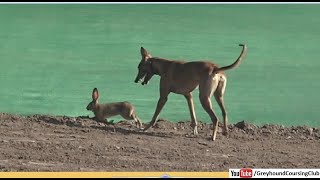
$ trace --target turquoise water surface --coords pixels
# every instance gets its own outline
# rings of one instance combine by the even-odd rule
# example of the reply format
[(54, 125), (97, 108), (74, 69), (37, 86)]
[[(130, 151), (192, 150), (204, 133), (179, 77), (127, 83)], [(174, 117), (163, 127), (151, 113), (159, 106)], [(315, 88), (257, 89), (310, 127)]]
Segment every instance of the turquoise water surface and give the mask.
[[(249, 53), (238, 68), (227, 72), (229, 78), (225, 96), (225, 101), (231, 123), (245, 120), (259, 125), (273, 123), (288, 125), (297, 125), (320, 126), (319, 111), (320, 96), (318, 95), (320, 86), (319, 78), (320, 60), (320, 5), (251, 5), (220, 5), (216, 4), (206, 5), (124, 5), (98, 4), (94, 5), (58, 4), (7, 5), (0, 4), (0, 111), (25, 115), (36, 114), (65, 115), (70, 116), (93, 115), (84, 108), (91, 100), (92, 88), (97, 87), (100, 93), (100, 102), (131, 101), (136, 107), (138, 114), (144, 122), (150, 122), (159, 96), (159, 77), (154, 77), (146, 87), (133, 82), (137, 72), (137, 66), (140, 60), (140, 47), (142, 46), (149, 50), (153, 56), (190, 61), (201, 60), (209, 60), (223, 66), (234, 62), (241, 51), (240, 43), (247, 43)], [(176, 121), (190, 120), (187, 103), (184, 97), (180, 95), (170, 94), (169, 100), (161, 113), (160, 118)], [(201, 107), (196, 89), (194, 96), (197, 118), (202, 121), (210, 122), (209, 117)], [(215, 111), (221, 117), (219, 106), (214, 102)], [(121, 120), (120, 116), (110, 119)]]

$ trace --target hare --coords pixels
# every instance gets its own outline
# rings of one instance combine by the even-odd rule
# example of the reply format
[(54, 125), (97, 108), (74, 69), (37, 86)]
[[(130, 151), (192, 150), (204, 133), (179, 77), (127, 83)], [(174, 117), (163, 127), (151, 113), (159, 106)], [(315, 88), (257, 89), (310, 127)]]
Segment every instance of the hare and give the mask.
[(130, 103), (126, 101), (122, 102), (116, 102), (103, 104), (99, 104), (98, 101), (99, 96), (98, 89), (94, 87), (92, 94), (92, 102), (91, 102), (87, 105), (86, 109), (93, 112), (95, 116), (94, 118), (95, 120), (100, 122), (104, 122), (106, 118), (114, 116), (121, 115), (124, 119), (129, 120), (134, 120), (137, 128), (141, 129), (142, 125), (141, 121), (136, 114), (134, 106)]

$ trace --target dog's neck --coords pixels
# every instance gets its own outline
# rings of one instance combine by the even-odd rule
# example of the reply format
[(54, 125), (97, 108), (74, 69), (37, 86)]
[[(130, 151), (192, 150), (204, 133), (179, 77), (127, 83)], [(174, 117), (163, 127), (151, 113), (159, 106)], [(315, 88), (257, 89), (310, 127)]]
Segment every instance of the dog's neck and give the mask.
[(161, 76), (165, 74), (167, 70), (167, 68), (166, 68), (169, 64), (172, 61), (161, 58), (154, 57), (154, 58), (149, 59), (151, 64), (152, 70), (155, 75), (157, 75)]

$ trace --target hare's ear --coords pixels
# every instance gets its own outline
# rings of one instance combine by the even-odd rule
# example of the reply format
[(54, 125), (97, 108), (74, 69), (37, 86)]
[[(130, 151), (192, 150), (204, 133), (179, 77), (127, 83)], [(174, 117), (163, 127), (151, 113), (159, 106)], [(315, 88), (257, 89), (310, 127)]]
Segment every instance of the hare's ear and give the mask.
[(96, 88), (94, 88), (92, 94), (92, 98), (94, 101), (98, 101), (97, 100), (99, 97), (98, 89)]

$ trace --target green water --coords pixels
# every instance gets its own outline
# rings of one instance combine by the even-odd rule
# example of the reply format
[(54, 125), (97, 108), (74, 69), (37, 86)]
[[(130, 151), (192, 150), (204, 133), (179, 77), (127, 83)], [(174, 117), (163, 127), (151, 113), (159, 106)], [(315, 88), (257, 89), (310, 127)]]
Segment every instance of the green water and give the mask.
[[(243, 120), (258, 124), (276, 123), (289, 126), (296, 125), (320, 126), (319, 109), (320, 96), (318, 94), (320, 86), (319, 78), (320, 60), (320, 5), (171, 5), (66, 5), (7, 5), (1, 4), (0, 9), (0, 111), (25, 115), (36, 114), (66, 115), (70, 116), (93, 115), (84, 109), (91, 99), (91, 93), (94, 86), (100, 90), (100, 102), (131, 101), (136, 107), (138, 114), (144, 122), (150, 122), (159, 96), (159, 77), (154, 77), (146, 87), (133, 82), (137, 72), (137, 66), (140, 60), (140, 47), (142, 46), (149, 50), (153, 56), (190, 61), (207, 59), (222, 66), (232, 63), (238, 56), (241, 50), (238, 43), (245, 43), (249, 46), (247, 56), (238, 68), (227, 72), (229, 78), (225, 96), (225, 101), (231, 124)], [(159, 117), (175, 121), (190, 120), (186, 99), (180, 95), (170, 94), (169, 99)], [(197, 89), (194, 93), (195, 108), (198, 120), (210, 122), (209, 117), (201, 107)], [(221, 113), (216, 103), (213, 103), (215, 110), (221, 118)], [(121, 120), (120, 116), (110, 119)]]

